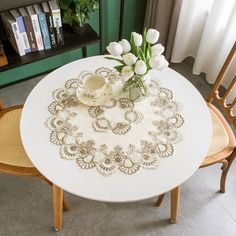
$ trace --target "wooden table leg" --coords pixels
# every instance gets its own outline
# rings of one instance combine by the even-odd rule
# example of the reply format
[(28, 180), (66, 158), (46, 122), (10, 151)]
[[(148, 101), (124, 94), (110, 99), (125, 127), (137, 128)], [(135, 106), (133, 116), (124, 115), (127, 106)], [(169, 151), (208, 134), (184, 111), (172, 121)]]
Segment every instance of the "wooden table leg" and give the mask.
[(179, 201), (180, 195), (180, 186), (176, 187), (175, 189), (171, 190), (171, 214), (170, 223), (174, 223), (173, 224), (177, 222), (178, 216)]
[(62, 217), (63, 199), (63, 190), (57, 186), (53, 184), (53, 199), (54, 217), (54, 227), (55, 231), (60, 231), (62, 227)]

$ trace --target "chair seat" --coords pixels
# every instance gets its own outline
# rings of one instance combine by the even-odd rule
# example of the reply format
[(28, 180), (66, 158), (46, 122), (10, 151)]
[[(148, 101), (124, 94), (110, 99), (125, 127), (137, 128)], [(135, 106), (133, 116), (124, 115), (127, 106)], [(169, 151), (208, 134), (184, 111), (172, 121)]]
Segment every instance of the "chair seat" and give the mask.
[(227, 157), (233, 152), (233, 148), (236, 146), (235, 139), (234, 135), (232, 130), (225, 119), (221, 113), (214, 105), (210, 104), (208, 104), (208, 105), (212, 120), (212, 125), (213, 131), (211, 145), (207, 156), (204, 160), (201, 166), (202, 167), (206, 166), (219, 162)]
[(34, 167), (24, 150), (21, 140), (19, 126), (20, 128), (20, 118), (22, 109), (14, 109), (3, 114), (3, 115), (0, 119), (0, 163), (14, 166), (23, 167)]

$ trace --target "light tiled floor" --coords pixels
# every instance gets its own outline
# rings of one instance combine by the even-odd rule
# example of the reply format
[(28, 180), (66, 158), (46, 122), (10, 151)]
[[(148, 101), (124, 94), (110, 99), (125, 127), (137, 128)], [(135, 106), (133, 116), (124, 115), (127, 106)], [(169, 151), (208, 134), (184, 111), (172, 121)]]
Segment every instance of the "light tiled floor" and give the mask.
[[(153, 204), (156, 199), (151, 199), (139, 202), (123, 204), (118, 204), (104, 203), (92, 201), (75, 196), (69, 193), (65, 193), (65, 196), (70, 205), (70, 211), (63, 214), (63, 223), (64, 227), (61, 231), (57, 233), (53, 231), (52, 193), (50, 188), (44, 183), (33, 178), (9, 176), (5, 175), (0, 175), (0, 236), (13, 236), (17, 235), (28, 236), (48, 235), (69, 236), (75, 235), (108, 236), (140, 236), (148, 235), (183, 236), (232, 236), (236, 235), (236, 164), (234, 162), (228, 175), (226, 194), (219, 194), (220, 165), (217, 165), (199, 170), (187, 181), (182, 185), (180, 212), (179, 222), (174, 225), (168, 223), (169, 211), (169, 196), (167, 196), (160, 208), (156, 208)], [(23, 103), (31, 90), (41, 78), (41, 77), (0, 89), (0, 97), (7, 106), (15, 104)], [(197, 87), (204, 97), (206, 97), (211, 87), (202, 77), (192, 75), (191, 70), (191, 60), (186, 60), (184, 63), (172, 65), (172, 68), (186, 77)]]

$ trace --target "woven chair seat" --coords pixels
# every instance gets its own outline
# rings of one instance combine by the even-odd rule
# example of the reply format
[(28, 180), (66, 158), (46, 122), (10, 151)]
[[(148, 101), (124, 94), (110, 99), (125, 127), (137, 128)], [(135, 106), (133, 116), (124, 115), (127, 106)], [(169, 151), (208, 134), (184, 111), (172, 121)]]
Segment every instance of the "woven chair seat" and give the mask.
[(221, 151), (228, 146), (229, 140), (229, 138), (226, 130), (221, 121), (215, 112), (211, 109), (209, 109), (211, 114), (212, 121), (212, 125), (213, 131), (212, 140), (209, 152), (208, 151), (208, 155), (212, 155), (217, 153)]
[(17, 109), (6, 112), (1, 118), (0, 116), (0, 163), (14, 166), (25, 167), (34, 167), (24, 150), (21, 140), (19, 126), (20, 128), (20, 121), (21, 113), (22, 109)]
[(235, 144), (232, 146), (229, 145), (230, 136), (233, 136), (233, 132), (225, 119), (217, 108), (212, 105), (208, 107), (211, 115), (212, 121), (212, 129), (213, 127), (212, 140), (211, 145), (207, 156), (204, 160), (201, 166), (201, 167), (213, 164), (222, 160), (229, 156), (233, 151), (233, 147)]

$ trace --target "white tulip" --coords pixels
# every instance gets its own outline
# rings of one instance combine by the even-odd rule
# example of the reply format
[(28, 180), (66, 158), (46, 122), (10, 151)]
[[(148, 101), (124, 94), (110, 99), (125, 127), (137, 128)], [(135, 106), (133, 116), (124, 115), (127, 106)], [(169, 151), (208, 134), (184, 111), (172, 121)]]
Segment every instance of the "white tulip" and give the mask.
[(152, 57), (158, 56), (162, 54), (164, 52), (164, 48), (163, 45), (159, 44), (155, 44), (157, 45), (152, 46)]
[(134, 73), (133, 68), (130, 66), (124, 66), (122, 69), (122, 73), (121, 71), (122, 77), (124, 81), (125, 82), (132, 77), (133, 77)]
[(142, 45), (143, 38), (142, 35), (135, 32), (132, 32), (132, 34), (134, 41), (135, 46), (139, 46), (138, 47)]
[(156, 56), (150, 59), (149, 63), (152, 68), (156, 69), (161, 71), (167, 67), (168, 67), (169, 63), (168, 62), (163, 55), (158, 55), (160, 56)]
[(131, 50), (131, 46), (128, 40), (124, 39), (123, 38), (120, 42), (119, 40), (119, 44), (122, 46), (123, 50), (123, 53), (126, 53), (130, 51)]
[(137, 57), (133, 54), (132, 53), (128, 53), (124, 55), (123, 54), (122, 59), (126, 65), (130, 66), (136, 62), (137, 61)]
[(114, 56), (118, 56), (122, 54), (123, 50), (122, 46), (118, 43), (116, 42), (111, 42), (106, 48), (109, 53)]
[(158, 40), (159, 36), (159, 31), (158, 31), (155, 29), (149, 29), (147, 32), (146, 37), (146, 41), (151, 44), (155, 44)]
[(146, 73), (147, 69), (146, 63), (142, 60), (138, 60), (135, 65), (135, 68), (134, 69), (136, 74), (142, 75)]

